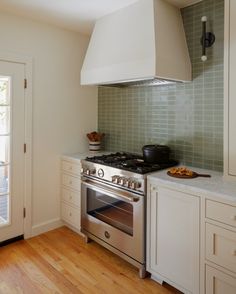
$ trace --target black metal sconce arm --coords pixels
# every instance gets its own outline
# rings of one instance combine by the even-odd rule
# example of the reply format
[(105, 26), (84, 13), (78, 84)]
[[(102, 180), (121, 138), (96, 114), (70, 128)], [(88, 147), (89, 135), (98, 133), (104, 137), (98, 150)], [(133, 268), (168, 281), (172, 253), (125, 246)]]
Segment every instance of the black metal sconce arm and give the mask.
[(208, 17), (204, 16), (201, 18), (202, 24), (202, 35), (201, 39), (202, 49), (202, 54), (201, 59), (202, 61), (206, 61), (207, 60), (206, 49), (207, 48), (211, 47), (214, 44), (215, 40), (215, 35), (211, 32), (206, 32), (206, 26), (207, 18)]

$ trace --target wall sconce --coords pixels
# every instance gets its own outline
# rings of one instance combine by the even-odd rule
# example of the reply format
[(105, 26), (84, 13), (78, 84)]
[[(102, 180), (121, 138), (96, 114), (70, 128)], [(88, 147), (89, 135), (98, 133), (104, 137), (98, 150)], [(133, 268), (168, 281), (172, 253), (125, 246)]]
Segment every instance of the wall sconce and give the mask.
[(215, 35), (211, 32), (206, 32), (206, 26), (207, 18), (208, 17), (204, 16), (201, 18), (202, 24), (202, 38), (201, 36), (202, 53), (201, 59), (204, 63), (207, 59), (206, 52), (206, 48), (208, 48), (212, 46), (214, 44), (215, 40)]

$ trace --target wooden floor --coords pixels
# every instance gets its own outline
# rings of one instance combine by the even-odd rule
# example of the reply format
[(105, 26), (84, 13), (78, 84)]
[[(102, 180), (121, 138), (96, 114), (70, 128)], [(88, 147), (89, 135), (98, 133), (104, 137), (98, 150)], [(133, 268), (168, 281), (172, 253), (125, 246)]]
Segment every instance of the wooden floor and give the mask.
[(128, 294), (134, 294), (138, 293), (149, 294), (160, 294), (181, 293), (167, 286), (161, 286), (149, 278), (143, 280), (138, 278), (138, 271), (131, 265), (94, 242), (85, 245), (83, 238), (78, 235), (66, 227), (62, 227), (33, 238), (16, 242), (12, 244), (0, 248), (0, 293), (5, 294), (24, 293), (28, 294), (41, 293), (69, 293)]

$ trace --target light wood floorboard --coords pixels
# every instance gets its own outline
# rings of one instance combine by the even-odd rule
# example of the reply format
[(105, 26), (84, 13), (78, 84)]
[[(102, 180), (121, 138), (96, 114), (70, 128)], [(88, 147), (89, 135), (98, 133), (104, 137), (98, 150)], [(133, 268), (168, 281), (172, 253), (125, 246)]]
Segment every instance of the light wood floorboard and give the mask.
[(80, 236), (65, 226), (30, 239), (19, 241), (9, 245), (0, 248), (0, 294), (13, 294), (17, 293), (36, 294), (58, 293), (69, 294), (73, 293), (92, 294), (160, 294), (181, 293), (167, 285), (162, 286), (153, 281), (149, 278), (143, 279), (139, 279), (137, 269), (128, 263), (94, 242), (86, 244)]

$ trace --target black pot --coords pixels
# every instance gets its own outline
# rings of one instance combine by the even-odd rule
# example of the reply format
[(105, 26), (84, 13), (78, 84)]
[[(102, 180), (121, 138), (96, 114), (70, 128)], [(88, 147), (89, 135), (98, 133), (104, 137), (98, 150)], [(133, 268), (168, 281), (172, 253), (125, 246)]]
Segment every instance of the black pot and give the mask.
[(169, 163), (170, 149), (168, 146), (162, 145), (144, 145), (142, 149), (143, 153), (143, 157), (145, 162), (150, 163), (157, 163), (155, 164), (162, 163)]

